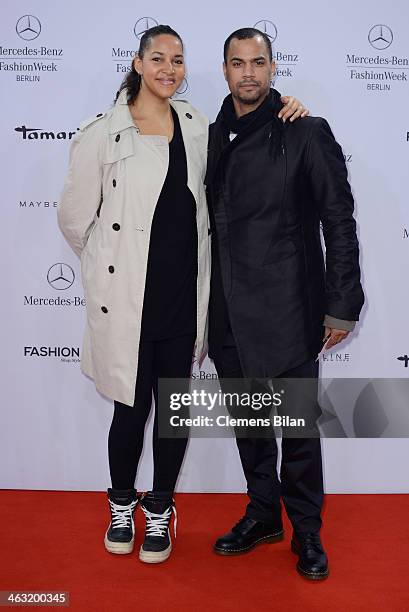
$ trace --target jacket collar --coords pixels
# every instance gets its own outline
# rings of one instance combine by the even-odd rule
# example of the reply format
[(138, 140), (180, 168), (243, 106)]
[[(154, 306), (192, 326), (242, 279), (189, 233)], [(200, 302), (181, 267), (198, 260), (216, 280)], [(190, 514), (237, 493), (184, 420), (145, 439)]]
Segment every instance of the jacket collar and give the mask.
[(117, 133), (128, 128), (132, 127), (136, 128), (128, 106), (127, 99), (127, 90), (125, 89), (121, 91), (121, 92), (113, 108), (112, 114), (110, 120), (109, 129), (109, 133), (112, 134)]
[[(115, 134), (128, 128), (136, 128), (134, 121), (130, 112), (127, 100), (127, 90), (125, 89), (121, 91), (121, 92), (113, 108), (109, 126), (109, 134)], [(180, 104), (175, 103), (173, 100), (170, 100), (170, 104), (178, 114), (179, 119), (184, 118)]]

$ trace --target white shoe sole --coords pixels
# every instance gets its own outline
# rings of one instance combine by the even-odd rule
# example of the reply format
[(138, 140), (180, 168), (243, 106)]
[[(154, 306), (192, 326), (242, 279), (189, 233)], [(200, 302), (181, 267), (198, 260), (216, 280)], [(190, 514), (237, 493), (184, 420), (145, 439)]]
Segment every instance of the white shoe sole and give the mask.
[(141, 546), (139, 555), (139, 559), (143, 562), (148, 563), (158, 563), (166, 561), (169, 557), (171, 553), (172, 549), (172, 544), (170, 543), (167, 549), (159, 552), (147, 551), (143, 550), (143, 546)]
[(107, 551), (114, 554), (129, 554), (133, 552), (134, 546), (134, 538), (129, 542), (113, 542), (109, 540), (106, 532), (104, 540), (104, 544)]

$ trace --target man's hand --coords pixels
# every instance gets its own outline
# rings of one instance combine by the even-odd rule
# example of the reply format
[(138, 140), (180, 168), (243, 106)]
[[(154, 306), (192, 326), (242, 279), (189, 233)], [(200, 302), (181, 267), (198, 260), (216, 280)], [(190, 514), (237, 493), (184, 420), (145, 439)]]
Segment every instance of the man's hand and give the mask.
[(279, 118), (283, 120), (283, 124), (287, 119), (291, 122), (301, 117), (305, 117), (309, 115), (309, 110), (303, 106), (299, 100), (292, 96), (282, 96), (281, 99), (282, 102), (285, 106), (281, 110), (278, 115)]
[(350, 332), (329, 327), (325, 327), (325, 334), (323, 340), (324, 342), (327, 337), (328, 339), (325, 344), (325, 349), (328, 350), (340, 342), (344, 340), (348, 336)]

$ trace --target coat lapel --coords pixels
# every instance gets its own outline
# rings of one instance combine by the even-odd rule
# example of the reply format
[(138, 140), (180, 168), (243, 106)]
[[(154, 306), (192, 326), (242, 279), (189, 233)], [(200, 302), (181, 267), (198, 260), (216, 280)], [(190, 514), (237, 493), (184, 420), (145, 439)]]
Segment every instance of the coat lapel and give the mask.
[[(179, 101), (170, 100), (171, 105), (177, 113), (179, 120), (186, 152), (188, 180), (188, 186), (197, 201), (199, 194), (199, 184), (204, 181), (204, 174), (206, 161), (202, 158), (201, 153), (202, 143), (197, 142), (199, 138), (203, 137), (203, 128), (196, 117), (194, 111), (189, 104)], [(116, 136), (129, 128), (137, 129), (128, 107), (126, 90), (123, 90), (116, 101), (110, 120), (109, 127), (110, 139), (114, 144)], [(164, 138), (152, 136), (148, 138), (141, 137), (141, 142), (161, 158), (162, 162), (168, 159), (165, 154), (166, 143)]]
[(112, 135), (117, 134), (126, 129), (132, 127), (136, 129), (135, 125), (128, 107), (127, 98), (127, 91), (123, 90), (120, 94), (114, 106), (110, 120), (109, 125), (109, 133)]
[(202, 144), (197, 140), (203, 136), (203, 129), (196, 118), (190, 105), (180, 101), (177, 102), (170, 100), (172, 106), (178, 115), (180, 125), (186, 153), (188, 180), (188, 186), (197, 201), (198, 200), (199, 190), (198, 186), (200, 182), (203, 183), (206, 163), (206, 160), (202, 159), (200, 152)]

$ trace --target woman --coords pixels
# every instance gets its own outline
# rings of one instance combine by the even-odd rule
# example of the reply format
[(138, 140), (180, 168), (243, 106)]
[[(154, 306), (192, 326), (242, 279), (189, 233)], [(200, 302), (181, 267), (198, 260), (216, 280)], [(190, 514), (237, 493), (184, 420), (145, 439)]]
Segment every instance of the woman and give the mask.
[[(190, 378), (193, 352), (199, 361), (203, 356), (210, 273), (208, 218), (203, 180), (206, 166), (208, 121), (188, 103), (171, 99), (183, 82), (185, 71), (182, 39), (170, 26), (157, 26), (145, 32), (131, 70), (121, 87), (114, 107), (82, 124), (71, 148), (69, 172), (58, 210), (59, 225), (69, 244), (81, 258), (82, 276), (87, 306), (87, 321), (81, 363), (82, 371), (93, 379), (99, 391), (114, 400), (114, 413), (108, 440), (109, 459), (112, 487), (107, 490), (112, 520), (105, 535), (105, 547), (110, 553), (123, 554), (132, 552), (134, 544), (134, 512), (139, 501), (146, 518), (146, 531), (139, 557), (144, 562), (155, 563), (167, 560), (172, 548), (169, 527), (174, 504), (173, 493), (185, 452), (187, 439), (167, 439), (158, 437), (158, 413), (156, 409), (153, 432), (154, 478), (152, 491), (140, 499), (134, 487), (138, 463), (142, 451), (145, 425), (151, 409), (152, 391), (157, 404), (159, 378)], [(291, 116), (298, 103), (291, 100), (282, 115)]]

